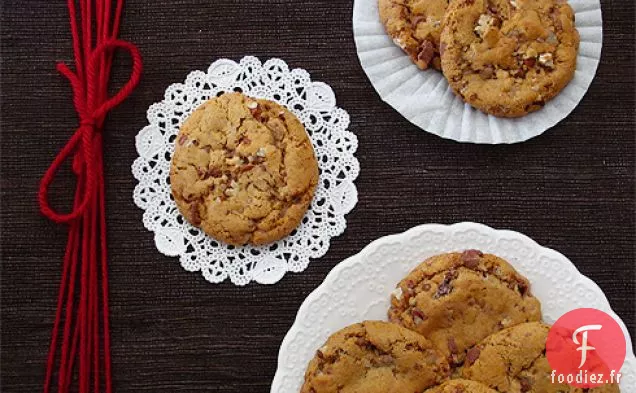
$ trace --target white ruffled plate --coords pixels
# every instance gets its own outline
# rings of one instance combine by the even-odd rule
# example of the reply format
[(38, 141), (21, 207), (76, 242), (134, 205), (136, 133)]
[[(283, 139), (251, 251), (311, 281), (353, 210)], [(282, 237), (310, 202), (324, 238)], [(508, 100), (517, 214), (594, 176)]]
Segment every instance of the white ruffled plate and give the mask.
[[(212, 283), (219, 283), (229, 278), (236, 285), (245, 285), (251, 282), (262, 284), (273, 284), (281, 280), (286, 272), (302, 272), (311, 260), (322, 256), (328, 250), (331, 238), (340, 235), (346, 227), (345, 215), (353, 209), (357, 202), (357, 190), (354, 184), (359, 172), (359, 163), (354, 155), (358, 144), (356, 136), (348, 130), (350, 119), (346, 111), (336, 106), (334, 91), (325, 83), (312, 81), (308, 72), (302, 69), (291, 69), (281, 59), (270, 59), (263, 63), (255, 57), (247, 56), (238, 63), (228, 59), (217, 60), (205, 71), (192, 71), (183, 83), (172, 84), (166, 89), (164, 100), (151, 106), (147, 114), (149, 124), (140, 131), (135, 139), (139, 156), (132, 165), (133, 174), (139, 183), (135, 188), (133, 197), (136, 205), (144, 210), (143, 221), (145, 227), (154, 233), (154, 240), (158, 251), (168, 256), (179, 257), (182, 267), (189, 271), (200, 271), (204, 278)], [(320, 170), (320, 181), (311, 205), (302, 222), (290, 235), (274, 243), (258, 247), (233, 247), (216, 241), (189, 223), (181, 216), (171, 195), (169, 180), (170, 161), (174, 150), (174, 142), (180, 126), (196, 108), (208, 99), (229, 91), (241, 91), (248, 96), (273, 100), (286, 107), (295, 114), (306, 127), (316, 154)]]
[(343, 261), (332, 270), (322, 284), (308, 296), (299, 309), (295, 322), (284, 339), (279, 352), (278, 367), (271, 389), (271, 393), (296, 393), (300, 391), (306, 367), (316, 351), (332, 333), (348, 325), (366, 320), (386, 320), (390, 301), (390, 294), (401, 279), (426, 258), (441, 253), (474, 248), (503, 257), (530, 280), (532, 293), (541, 301), (544, 320), (550, 324), (570, 310), (586, 307), (599, 309), (614, 317), (623, 328), (627, 342), (627, 358), (622, 369), (621, 392), (626, 393), (636, 393), (636, 363), (628, 330), (620, 319), (612, 310), (605, 295), (595, 283), (580, 273), (571, 261), (558, 252), (541, 246), (528, 237), (516, 232), (505, 230), (496, 230), (477, 223), (461, 223), (449, 226), (434, 224), (421, 225), (401, 234), (383, 237), (373, 242), (357, 254)]
[(424, 130), (444, 138), (462, 142), (489, 144), (516, 143), (538, 136), (558, 123), (572, 112), (586, 93), (595, 75), (600, 60), (603, 36), (600, 0), (568, 0), (575, 12), (576, 25), (581, 37), (581, 41), (574, 78), (564, 90), (540, 110), (518, 119), (505, 119), (487, 115), (471, 107), (456, 96), (440, 72), (433, 70), (421, 71), (400, 48), (396, 46), (386, 33), (379, 17), (377, 0), (354, 0), (353, 27), (358, 56), (364, 70), (380, 97), (411, 122)]

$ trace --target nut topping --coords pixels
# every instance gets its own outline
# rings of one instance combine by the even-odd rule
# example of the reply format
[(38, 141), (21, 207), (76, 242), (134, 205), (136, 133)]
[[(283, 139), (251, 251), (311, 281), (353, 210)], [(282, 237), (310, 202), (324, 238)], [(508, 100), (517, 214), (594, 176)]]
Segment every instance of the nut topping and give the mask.
[(420, 46), (419, 49), (418, 56), (417, 54), (418, 65), (425, 69), (428, 68), (435, 54), (435, 51), (433, 43), (425, 39)]
[(230, 183), (230, 188), (227, 188), (224, 192), (225, 195), (228, 196), (232, 196), (236, 195), (239, 191), (240, 190), (240, 186), (239, 183), (234, 180), (231, 180)]
[(243, 164), (243, 160), (241, 157), (237, 156), (234, 156), (226, 160), (226, 163), (229, 165), (239, 165)]
[(438, 298), (444, 296), (448, 294), (452, 291), (453, 287), (452, 288), (451, 282), (454, 278), (455, 272), (453, 271), (449, 271), (445, 276), (443, 281), (442, 282), (438, 287), (437, 291), (433, 297)]
[(257, 102), (252, 101), (248, 104), (248, 108), (250, 112), (255, 119), (259, 121), (262, 121), (263, 119), (261, 115), (262, 115), (262, 111), (260, 107)]
[(393, 291), (392, 291), (391, 295), (393, 296), (399, 301), (402, 299), (403, 293), (402, 289), (399, 287), (398, 287)]
[(454, 337), (449, 337), (447, 341), (448, 347), (449, 350), (451, 354), (458, 354), (459, 352), (459, 350), (455, 341)]
[(406, 48), (406, 46), (400, 38), (395, 38), (394, 37), (393, 42), (402, 49), (405, 50)]
[(549, 68), (554, 68), (553, 54), (549, 53), (544, 53), (540, 55), (539, 56), (539, 63), (543, 66)]
[(474, 29), (475, 33), (479, 36), (483, 38), (484, 37), (486, 32), (495, 24), (495, 18), (492, 16), (488, 14), (482, 14), (479, 19), (477, 23), (477, 25)]
[(428, 318), (422, 311), (417, 308), (413, 308), (411, 312), (413, 317), (413, 321), (417, 326)]
[(240, 172), (246, 172), (251, 170), (256, 166), (253, 164), (246, 164), (242, 166), (241, 165)]
[(479, 347), (475, 346), (468, 351), (466, 355), (466, 365), (470, 366), (471, 365), (477, 360), (480, 354), (480, 350)]
[(194, 225), (200, 225), (201, 223), (201, 219), (198, 207), (199, 206), (199, 202), (198, 201), (191, 204), (190, 207), (191, 220)]
[(325, 355), (328, 349), (328, 347), (329, 346), (325, 345), (324, 346), (318, 349), (316, 353), (317, 357), (323, 360), (324, 360), (326, 356)]
[(526, 67), (530, 68), (534, 67), (536, 63), (536, 59), (534, 58), (528, 58), (523, 61), (523, 62)]
[(476, 267), (478, 266), (480, 261), (483, 256), (482, 252), (478, 250), (467, 250), (462, 253), (461, 258), (462, 261), (466, 267), (471, 269)]

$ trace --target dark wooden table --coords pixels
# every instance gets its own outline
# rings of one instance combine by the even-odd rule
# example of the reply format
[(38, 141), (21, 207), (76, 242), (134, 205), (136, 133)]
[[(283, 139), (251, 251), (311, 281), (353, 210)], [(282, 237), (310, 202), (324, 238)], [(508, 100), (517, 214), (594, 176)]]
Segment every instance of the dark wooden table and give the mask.
[[(110, 258), (114, 384), (117, 392), (268, 392), (276, 367), (278, 348), (304, 297), (319, 284), (334, 265), (375, 239), (422, 223), (470, 221), (516, 230), (568, 256), (582, 271), (601, 286), (614, 309), (634, 332), (635, 322), (635, 268), (634, 1), (603, 0), (605, 41), (600, 71), (585, 98), (571, 116), (539, 138), (514, 146), (477, 146), (446, 141), (415, 128), (376, 96), (357, 61), (351, 27), (352, 1), (318, 0), (127, 0), (121, 36), (139, 45), (145, 61), (144, 79), (133, 95), (108, 118), (105, 146)], [(164, 257), (155, 248), (152, 235), (142, 227), (142, 211), (133, 204), (132, 193), (136, 183), (129, 168), (136, 156), (134, 136), (146, 123), (146, 107), (161, 99), (168, 84), (182, 81), (190, 70), (203, 69), (220, 56), (237, 60), (249, 54), (262, 58), (281, 57), (293, 67), (303, 68), (335, 89), (339, 105), (349, 112), (360, 143), (358, 154), (362, 170), (358, 180), (359, 204), (349, 216), (346, 233), (332, 242), (329, 252), (301, 274), (289, 274), (278, 285), (237, 288), (230, 284), (210, 285), (198, 274), (184, 272), (177, 260)], [(77, 124), (67, 82), (55, 72), (55, 61), (72, 61), (65, 0), (2, 1), (2, 117), (1, 121), (2, 251), (1, 390), (8, 393), (37, 391), (41, 388), (66, 232), (40, 216), (35, 196), (40, 177)], [(73, 179), (68, 171), (55, 186), (57, 206), (68, 206)], [(123, 56), (116, 60), (116, 82), (126, 79), (130, 64)]]

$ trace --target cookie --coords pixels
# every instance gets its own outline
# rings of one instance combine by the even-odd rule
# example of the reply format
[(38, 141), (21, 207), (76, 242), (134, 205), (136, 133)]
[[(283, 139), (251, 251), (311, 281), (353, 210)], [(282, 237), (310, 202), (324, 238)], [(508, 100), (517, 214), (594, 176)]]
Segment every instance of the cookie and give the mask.
[(416, 333), (387, 322), (368, 321), (347, 327), (332, 335), (309, 363), (301, 393), (361, 393), (420, 392), (429, 387), (437, 385), (449, 377), (449, 365), (441, 354), (433, 347), (432, 343)]
[(175, 141), (176, 147), (171, 163), (170, 176), (172, 194), (180, 212), (190, 223), (200, 228), (213, 238), (234, 245), (252, 244), (257, 245), (266, 244), (285, 237), (299, 225), (311, 202), (318, 182), (319, 170), (311, 142), (301, 122), (287, 109), (271, 101), (250, 98), (238, 93), (230, 93), (210, 100), (197, 108), (184, 123)]
[(485, 385), (478, 382), (468, 380), (458, 379), (454, 379), (445, 382), (439, 386), (426, 390), (425, 393), (497, 393), (495, 391)]
[(519, 117), (542, 108), (545, 103), (557, 95), (573, 78), (576, 67), (576, 59), (580, 38), (575, 26), (573, 9), (563, 0), (456, 0), (450, 4), (444, 19), (440, 45), (442, 69), (454, 92), (475, 108), (499, 117)]
[(541, 320), (541, 307), (539, 301), (531, 294), (529, 282), (504, 260), (494, 255), (482, 253), (476, 250), (468, 250), (461, 253), (450, 253), (431, 257), (425, 261), (400, 282), (391, 297), (391, 306), (388, 314), (391, 321), (422, 334), (434, 343), (454, 367), (463, 362), (467, 350), (491, 334), (507, 327), (522, 323)]
[(439, 45), (442, 28), (441, 23), (448, 4), (448, 0), (379, 0), (379, 12), (381, 20), (387, 32), (393, 39), (396, 45), (400, 46), (411, 58), (419, 68), (424, 69), (431, 67), (441, 70), (441, 62), (439, 52)]
[(545, 355), (546, 343), (550, 327), (540, 322), (533, 322), (518, 325), (493, 334), (469, 350), (461, 373), (462, 377), (480, 382), (500, 392), (551, 393), (563, 392), (578, 393), (586, 392), (607, 393), (619, 391), (618, 386), (610, 384), (587, 390), (571, 387), (566, 384), (553, 383), (551, 375), (552, 370)]

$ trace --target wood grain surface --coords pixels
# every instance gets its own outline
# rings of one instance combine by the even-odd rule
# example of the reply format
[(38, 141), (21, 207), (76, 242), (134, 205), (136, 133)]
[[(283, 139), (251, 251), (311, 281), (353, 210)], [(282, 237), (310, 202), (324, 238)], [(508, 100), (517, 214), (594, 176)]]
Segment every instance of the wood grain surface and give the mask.
[[(602, 0), (605, 40), (600, 70), (586, 97), (572, 115), (539, 138), (514, 146), (478, 146), (451, 142), (426, 133), (413, 126), (378, 98), (357, 61), (351, 28), (352, 0), (127, 0), (121, 36), (139, 45), (146, 66), (142, 82), (133, 95), (110, 115), (106, 125), (105, 150), (109, 232), (114, 385), (117, 392), (268, 392), (276, 367), (278, 348), (303, 299), (321, 282), (333, 266), (380, 236), (399, 232), (421, 223), (472, 221), (523, 232), (540, 243), (564, 253), (605, 291), (614, 309), (634, 332), (635, 322), (635, 236), (634, 1)], [(145, 112), (149, 105), (161, 99), (168, 84), (182, 81), (190, 70), (207, 68), (216, 58), (239, 59), (246, 55), (281, 58), (334, 87), (339, 105), (351, 113), (351, 129), (360, 140), (359, 204), (349, 216), (346, 233), (332, 242), (329, 252), (301, 274), (289, 274), (278, 285), (237, 288), (230, 284), (210, 285), (198, 274), (186, 273), (177, 261), (158, 254), (151, 235), (142, 225), (142, 211), (132, 203), (135, 181), (129, 168), (136, 156), (134, 136), (146, 123)], [(42, 174), (77, 124), (68, 83), (55, 72), (55, 61), (72, 62), (66, 6), (63, 0), (3, 0), (1, 27), (1, 208), (1, 390), (6, 393), (35, 392), (41, 389), (63, 253), (66, 228), (50, 223), (39, 214), (35, 193)], [(67, 207), (74, 182), (68, 170), (53, 187), (57, 207)], [(130, 61), (122, 55), (115, 62), (115, 84), (124, 82), (129, 71)]]

